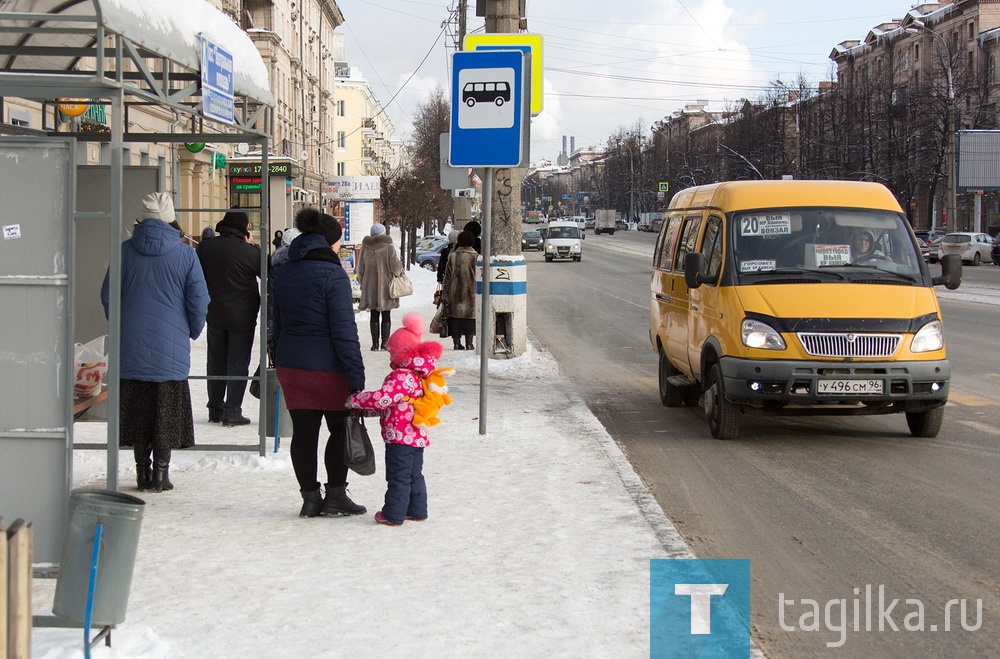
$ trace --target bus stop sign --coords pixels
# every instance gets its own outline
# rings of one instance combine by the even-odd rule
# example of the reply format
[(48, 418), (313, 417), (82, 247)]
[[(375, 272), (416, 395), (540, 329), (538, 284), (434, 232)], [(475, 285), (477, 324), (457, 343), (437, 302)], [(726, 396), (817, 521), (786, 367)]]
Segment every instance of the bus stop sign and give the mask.
[(529, 70), (525, 62), (527, 56), (522, 50), (491, 51), (458, 51), (453, 54), (449, 164), (453, 167), (523, 167), (528, 163), (529, 109), (525, 92), (528, 87)]

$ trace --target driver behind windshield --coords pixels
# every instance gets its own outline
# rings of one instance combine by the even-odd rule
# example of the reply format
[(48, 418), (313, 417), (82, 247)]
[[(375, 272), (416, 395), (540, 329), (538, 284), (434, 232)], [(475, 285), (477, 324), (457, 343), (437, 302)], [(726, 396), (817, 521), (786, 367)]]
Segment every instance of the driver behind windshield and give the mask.
[(874, 239), (872, 233), (866, 230), (859, 230), (852, 236), (851, 243), (851, 248), (852, 258), (856, 261), (860, 260), (881, 259), (891, 261), (892, 259), (882, 252), (874, 248)]

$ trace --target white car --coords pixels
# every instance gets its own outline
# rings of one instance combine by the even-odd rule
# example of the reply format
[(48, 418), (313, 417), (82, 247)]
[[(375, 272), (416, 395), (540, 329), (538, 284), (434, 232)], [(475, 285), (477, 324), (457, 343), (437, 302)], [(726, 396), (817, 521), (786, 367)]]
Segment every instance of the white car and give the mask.
[(582, 232), (575, 221), (553, 221), (548, 224), (545, 234), (543, 252), (544, 250), (545, 261), (550, 262), (557, 258), (570, 258), (578, 262), (582, 260)]
[(940, 244), (940, 256), (952, 254), (960, 255), (963, 262), (978, 265), (983, 262), (991, 262), (992, 239), (988, 234), (969, 232), (953, 232), (945, 235)]

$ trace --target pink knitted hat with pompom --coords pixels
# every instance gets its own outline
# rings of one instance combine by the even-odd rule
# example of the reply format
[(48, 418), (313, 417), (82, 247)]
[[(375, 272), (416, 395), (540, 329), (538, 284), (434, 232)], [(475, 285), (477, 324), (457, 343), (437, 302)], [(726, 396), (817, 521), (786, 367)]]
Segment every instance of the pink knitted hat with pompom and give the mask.
[(403, 317), (403, 327), (392, 333), (385, 347), (390, 354), (391, 364), (397, 365), (405, 363), (418, 356), (426, 358), (439, 359), (443, 351), (441, 344), (435, 341), (421, 342), (421, 337), (425, 331), (425, 322), (421, 315), (416, 313), (411, 313)]

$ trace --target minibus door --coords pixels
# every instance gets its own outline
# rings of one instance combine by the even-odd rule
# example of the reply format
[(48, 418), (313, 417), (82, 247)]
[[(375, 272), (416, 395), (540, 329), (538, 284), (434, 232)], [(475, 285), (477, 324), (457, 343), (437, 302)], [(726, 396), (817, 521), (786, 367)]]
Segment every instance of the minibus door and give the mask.
[(677, 250), (669, 280), (669, 301), (666, 320), (667, 332), (666, 354), (671, 363), (684, 373), (691, 373), (688, 355), (688, 338), (690, 307), (690, 292), (685, 281), (684, 270), (684, 262), (687, 254), (694, 252), (701, 222), (701, 215), (689, 215), (684, 218), (680, 229)]

